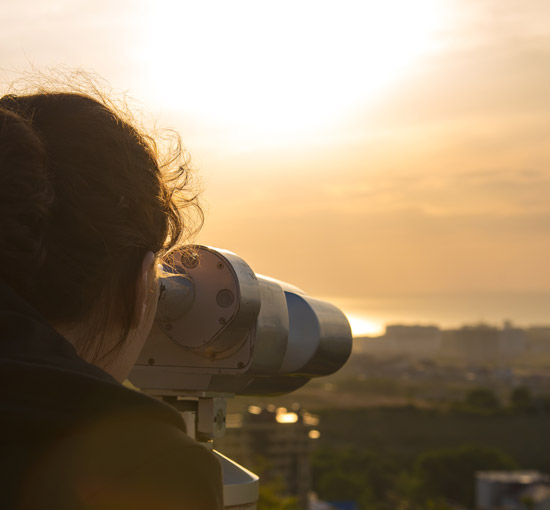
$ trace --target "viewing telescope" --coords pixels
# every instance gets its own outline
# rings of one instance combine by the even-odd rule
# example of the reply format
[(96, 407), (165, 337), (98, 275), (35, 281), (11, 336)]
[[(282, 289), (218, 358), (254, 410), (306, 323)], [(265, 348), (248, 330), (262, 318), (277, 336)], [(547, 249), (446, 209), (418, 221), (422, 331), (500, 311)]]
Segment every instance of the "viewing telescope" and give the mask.
[(306, 384), (311, 378), (332, 374), (345, 363), (351, 352), (352, 338), (350, 326), (344, 314), (330, 303), (312, 298), (296, 287), (255, 273), (245, 261), (229, 251), (203, 246), (197, 246), (192, 250), (177, 252), (170, 264), (164, 266), (158, 307), (152, 331), (128, 379), (142, 391), (161, 396), (202, 395), (206, 394), (231, 395), (271, 395), (288, 393)]
[[(226, 420), (226, 398), (238, 395), (276, 395), (294, 391), (314, 377), (329, 375), (342, 367), (351, 353), (352, 339), (350, 326), (344, 314), (332, 304), (312, 298), (296, 287), (255, 273), (245, 261), (232, 252), (203, 246), (176, 252), (169, 264), (163, 266), (158, 307), (152, 330), (129, 377), (130, 382), (145, 392), (162, 398), (180, 411), (190, 436), (212, 449), (213, 439), (224, 435)], [(222, 465), (224, 488), (224, 509), (255, 510), (259, 493), (259, 477), (214, 450)]]

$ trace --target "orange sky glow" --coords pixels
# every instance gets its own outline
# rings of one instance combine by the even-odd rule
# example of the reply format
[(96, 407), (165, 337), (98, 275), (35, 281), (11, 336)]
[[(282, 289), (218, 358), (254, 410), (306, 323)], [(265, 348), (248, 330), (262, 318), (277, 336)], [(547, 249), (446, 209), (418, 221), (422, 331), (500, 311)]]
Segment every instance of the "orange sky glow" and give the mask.
[(348, 312), (355, 334), (376, 334), (389, 322), (456, 324), (475, 321), (497, 322), (507, 318), (522, 323), (550, 323), (550, 30), (550, 4), (544, 0), (419, 1), (355, 2), (300, 1), (260, 2), (122, 1), (41, 2), (37, 0), (6, 6), (0, 47), (2, 84), (7, 84), (33, 68), (63, 67), (92, 69), (118, 90), (135, 97), (160, 125), (178, 130), (202, 179), (207, 217), (199, 242), (236, 251), (255, 271), (292, 283), (313, 295), (329, 299)]

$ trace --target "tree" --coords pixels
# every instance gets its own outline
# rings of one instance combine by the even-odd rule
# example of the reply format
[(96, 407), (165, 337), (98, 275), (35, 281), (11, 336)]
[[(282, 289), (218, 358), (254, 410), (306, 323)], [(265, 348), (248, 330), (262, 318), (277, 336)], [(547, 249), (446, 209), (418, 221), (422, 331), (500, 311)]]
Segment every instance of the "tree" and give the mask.
[(354, 501), (359, 503), (360, 507), (369, 509), (377, 507), (387, 499), (387, 495), (393, 487), (397, 469), (387, 456), (363, 449), (341, 448), (329, 448), (325, 447), (315, 451), (312, 460), (313, 488), (320, 498), (329, 501)]
[(414, 473), (418, 480), (418, 498), (424, 501), (442, 499), (461, 504), (469, 508), (473, 507), (474, 501), (474, 484), (475, 472), (481, 470), (508, 470), (517, 468), (516, 462), (502, 451), (495, 449), (477, 446), (464, 446), (459, 448), (428, 451), (420, 455), (415, 462)]
[(256, 454), (252, 470), (260, 476), (259, 498), (257, 506), (258, 510), (299, 510), (298, 498), (287, 494), (286, 488), (283, 480), (279, 474), (273, 471), (272, 463), (265, 457)]
[(510, 404), (512, 408), (518, 411), (525, 411), (530, 409), (533, 405), (533, 400), (531, 391), (529, 387), (525, 386), (518, 386), (511, 392), (510, 397)]
[(258, 505), (257, 506), (258, 510), (299, 510), (298, 501), (296, 497), (288, 496), (284, 495), (284, 485), (280, 482), (275, 480), (264, 483), (260, 482), (259, 497)]
[(468, 392), (465, 398), (465, 403), (466, 407), (472, 410), (486, 412), (493, 412), (499, 409), (501, 405), (500, 401), (494, 391), (487, 388), (475, 388)]

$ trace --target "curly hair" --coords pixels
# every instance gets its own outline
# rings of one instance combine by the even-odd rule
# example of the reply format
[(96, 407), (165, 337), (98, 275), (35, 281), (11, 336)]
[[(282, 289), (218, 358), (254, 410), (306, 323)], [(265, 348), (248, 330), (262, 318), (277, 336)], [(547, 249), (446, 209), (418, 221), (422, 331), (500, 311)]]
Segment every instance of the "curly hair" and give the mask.
[(150, 250), (162, 258), (187, 241), (202, 225), (203, 215), (192, 180), (188, 154), (182, 149), (178, 136), (168, 155), (163, 156), (153, 137), (142, 132), (120, 111), (104, 97), (95, 98), (79, 92), (42, 91), (34, 94), (6, 95), (0, 99), (0, 279), (19, 293), (52, 325), (82, 325), (77, 350), (97, 354), (108, 327), (114, 323), (120, 326), (121, 335), (116, 350), (123, 345), (135, 319), (141, 263)]

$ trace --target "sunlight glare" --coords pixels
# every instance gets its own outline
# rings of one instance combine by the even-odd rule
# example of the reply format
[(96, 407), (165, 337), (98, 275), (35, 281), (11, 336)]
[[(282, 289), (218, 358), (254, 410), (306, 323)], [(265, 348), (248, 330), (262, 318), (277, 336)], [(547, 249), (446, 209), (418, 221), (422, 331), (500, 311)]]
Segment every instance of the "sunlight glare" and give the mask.
[(384, 326), (380, 323), (362, 316), (355, 315), (349, 314), (345, 314), (350, 324), (352, 331), (353, 337), (362, 336), (375, 336), (382, 335), (384, 331)]
[(174, 109), (222, 128), (245, 132), (250, 136), (304, 133), (326, 123), (335, 116), (375, 98), (376, 94), (410, 68), (418, 57), (434, 49), (437, 44), (436, 35), (444, 17), (443, 3), (435, 0), (371, 2), (261, 2), (247, 1), (225, 2), (198, 2), (166, 0), (150, 3), (148, 15), (149, 32), (144, 35), (137, 57), (143, 64), (151, 98), (161, 102), (161, 107)]

